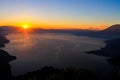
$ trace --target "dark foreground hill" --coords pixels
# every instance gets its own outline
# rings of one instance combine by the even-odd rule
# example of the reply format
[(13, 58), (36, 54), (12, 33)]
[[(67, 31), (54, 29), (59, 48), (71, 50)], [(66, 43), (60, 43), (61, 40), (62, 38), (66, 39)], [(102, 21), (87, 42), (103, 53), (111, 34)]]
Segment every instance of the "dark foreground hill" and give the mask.
[[(16, 57), (11, 55), (7, 52), (4, 50), (0, 49), (0, 80), (11, 80), (12, 78), (11, 72), (12, 73), (11, 71), (11, 67), (9, 63), (10, 62), (16, 59)], [(5, 44), (9, 43), (10, 41), (5, 37), (0, 35), (0, 48), (5, 47)]]
[(100, 80), (100, 77), (99, 79), (98, 75), (91, 71), (83, 69), (68, 68), (60, 69), (58, 69), (51, 66), (48, 66), (44, 67), (36, 71), (32, 72), (30, 72), (27, 74), (16, 77), (15, 80)]
[(69, 68), (58, 69), (51, 66), (46, 66), (36, 71), (30, 72), (26, 74), (19, 76), (15, 77), (14, 80), (120, 80), (120, 76), (119, 71), (114, 71), (110, 74), (112, 75), (106, 76), (104, 76), (104, 77), (96, 73), (89, 70), (83, 69)]

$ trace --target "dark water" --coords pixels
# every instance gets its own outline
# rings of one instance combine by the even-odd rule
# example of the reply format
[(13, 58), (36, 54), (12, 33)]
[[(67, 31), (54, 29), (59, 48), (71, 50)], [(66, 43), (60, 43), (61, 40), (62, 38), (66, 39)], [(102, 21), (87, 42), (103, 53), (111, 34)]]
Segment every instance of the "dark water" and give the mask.
[(30, 34), (26, 33), (18, 33), (14, 34), (11, 34), (6, 37), (11, 40), (11, 43), (8, 44), (5, 49), (7, 51), (11, 54), (17, 56), (17, 58), (15, 61), (11, 62), (12, 67), (13, 75), (18, 75), (22, 74), (39, 69), (41, 67), (51, 65), (58, 68), (67, 67), (72, 67), (83, 68), (93, 70), (98, 72), (101, 73), (101, 71), (107, 72), (113, 69), (113, 65), (110, 64), (106, 62), (106, 57), (99, 56), (90, 54), (87, 54), (84, 52), (89, 51), (99, 49), (105, 46), (104, 40), (95, 38), (79, 36), (69, 35), (65, 34), (61, 34), (39, 33), (34, 33)]

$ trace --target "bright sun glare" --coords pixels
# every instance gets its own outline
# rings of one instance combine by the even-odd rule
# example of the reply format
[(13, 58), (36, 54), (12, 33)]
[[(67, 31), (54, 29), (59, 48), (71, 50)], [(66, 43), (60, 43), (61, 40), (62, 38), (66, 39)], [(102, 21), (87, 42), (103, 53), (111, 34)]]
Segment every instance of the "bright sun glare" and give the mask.
[(28, 25), (24, 24), (22, 27), (25, 29), (28, 29)]

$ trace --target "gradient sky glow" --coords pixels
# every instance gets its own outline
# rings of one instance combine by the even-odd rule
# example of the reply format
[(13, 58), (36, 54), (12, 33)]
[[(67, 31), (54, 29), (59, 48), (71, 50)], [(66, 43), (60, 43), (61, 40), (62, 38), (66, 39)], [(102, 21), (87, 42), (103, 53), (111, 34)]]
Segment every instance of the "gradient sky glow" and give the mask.
[(10, 25), (19, 26), (22, 24), (28, 24), (35, 27), (48, 28), (53, 28), (57, 29), (62, 28), (99, 28), (101, 29), (111, 25), (120, 23), (120, 0), (0, 0), (0, 25)]

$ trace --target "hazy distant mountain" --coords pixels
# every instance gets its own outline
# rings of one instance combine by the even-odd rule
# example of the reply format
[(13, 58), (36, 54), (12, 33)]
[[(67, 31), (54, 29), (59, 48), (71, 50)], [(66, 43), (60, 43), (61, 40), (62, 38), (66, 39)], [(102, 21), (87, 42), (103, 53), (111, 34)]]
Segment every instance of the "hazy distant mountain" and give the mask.
[(79, 29), (51, 29), (46, 31), (49, 31), (47, 32), (54, 33), (60, 33), (71, 34), (81, 36), (83, 36), (91, 32), (91, 30), (87, 30)]
[[(79, 36), (86, 36), (98, 38), (108, 38), (106, 39), (111, 38), (109, 39), (114, 38), (120, 38), (120, 24), (117, 24), (113, 25), (103, 30), (99, 31), (88, 30), (78, 29), (49, 29), (35, 28), (31, 28), (32, 32), (37, 33), (45, 33), (43, 32), (47, 33), (45, 32), (50, 33), (58, 33), (71, 34)], [(21, 32), (19, 30), (21, 29), (19, 27), (7, 26), (0, 26), (0, 34), (5, 34), (3, 35), (16, 32)]]
[[(94, 31), (89, 35), (92, 37), (103, 38), (109, 39), (120, 38), (120, 24), (116, 24), (114, 25), (113, 25), (103, 30), (94, 32)], [(91, 35), (92, 35), (93, 36), (91, 36)]]
[[(82, 35), (82, 36), (87, 34), (90, 32), (91, 32), (91, 30), (87, 30), (77, 29), (50, 29), (36, 28), (30, 28), (32, 32), (38, 33), (42, 33), (46, 32), (51, 33), (59, 33), (70, 34), (79, 35), (77, 36)], [(0, 26), (0, 34), (7, 34), (16, 32), (20, 32), (20, 27), (6, 26)]]
[[(6, 35), (11, 33), (20, 32), (24, 30), (24, 29), (21, 28), (23, 27), (19, 27), (9, 26), (0, 26), (0, 34), (2, 35)], [(34, 31), (35, 32), (41, 32), (45, 29), (39, 28), (31, 28), (32, 32)]]
[(113, 25), (99, 32), (106, 34), (114, 34), (112, 35), (116, 34), (120, 34), (120, 24), (117, 24)]
[(61, 33), (65, 33), (72, 34), (79, 36), (86, 36), (98, 38), (104, 38), (109, 39), (114, 38), (112, 39), (116, 38), (120, 38), (120, 24), (117, 24), (113, 25), (105, 29), (100, 31), (88, 30), (81, 30), (83, 29), (76, 30), (78, 29), (74, 30), (69, 30), (71, 29), (63, 30), (49, 30), (49, 32)]
[(3, 35), (10, 34), (10, 33), (18, 31), (19, 30), (15, 27), (11, 26), (0, 26), (0, 34)]

